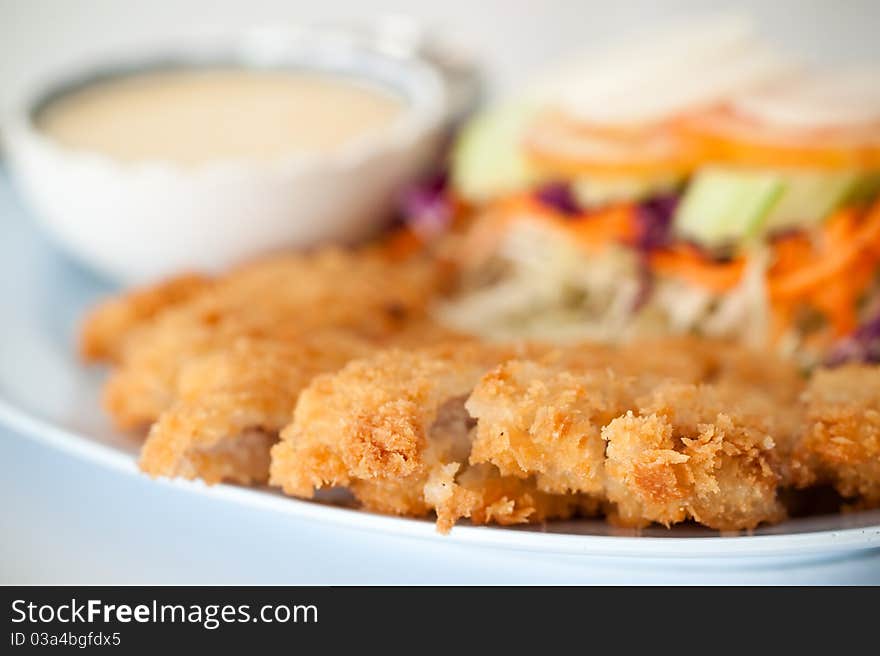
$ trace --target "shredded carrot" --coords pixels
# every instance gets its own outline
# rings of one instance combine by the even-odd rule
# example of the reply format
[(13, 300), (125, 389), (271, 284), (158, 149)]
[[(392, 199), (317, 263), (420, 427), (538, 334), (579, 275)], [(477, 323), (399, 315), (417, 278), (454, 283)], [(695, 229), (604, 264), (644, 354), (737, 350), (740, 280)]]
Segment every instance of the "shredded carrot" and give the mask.
[(741, 258), (725, 262), (717, 262), (709, 259), (697, 249), (687, 244), (679, 244), (667, 249), (659, 250), (652, 254), (650, 260), (652, 267), (662, 273), (683, 279), (697, 286), (702, 286), (718, 293), (726, 292), (738, 284), (742, 277), (745, 263)]
[(857, 327), (858, 322), (856, 309), (859, 298), (870, 283), (875, 269), (875, 263), (870, 259), (862, 257), (845, 275), (839, 276), (816, 288), (809, 298), (809, 302), (826, 316), (833, 329), (835, 336), (841, 336), (850, 333)]
[(563, 227), (572, 233), (580, 243), (593, 249), (600, 248), (610, 243), (631, 243), (636, 237), (635, 209), (632, 205), (626, 204), (611, 207), (600, 212), (587, 214), (584, 218), (574, 221), (557, 218), (556, 222), (563, 221)]
[(778, 238), (773, 244), (773, 263), (769, 271), (769, 277), (778, 276), (793, 271), (800, 267), (814, 255), (813, 243), (808, 235), (798, 232)]
[(775, 247), (775, 262), (768, 274), (768, 287), (774, 308), (789, 308), (775, 313), (778, 322), (790, 324), (780, 326), (777, 332), (781, 335), (787, 330), (794, 319), (796, 306), (810, 306), (824, 314), (828, 321), (833, 335), (839, 336), (851, 332), (857, 325), (856, 304), (873, 279), (880, 256), (880, 203), (864, 215), (854, 207), (841, 210), (827, 220), (819, 237), (815, 242), (802, 235), (795, 235), (779, 240)]
[(771, 277), (769, 285), (771, 299), (793, 299), (807, 296), (815, 289), (838, 277), (842, 277), (847, 270), (858, 264), (860, 257), (867, 251), (871, 251), (880, 238), (880, 202), (860, 222), (857, 212), (851, 208), (841, 210), (828, 220), (825, 227), (820, 251), (792, 270)]
[(636, 236), (635, 206), (627, 203), (616, 205), (597, 211), (585, 211), (573, 216), (565, 214), (529, 195), (521, 195), (505, 201), (495, 221), (494, 227), (498, 230), (505, 228), (510, 221), (521, 217), (542, 220), (571, 235), (577, 242), (591, 250), (597, 250), (614, 243), (631, 243)]
[(408, 227), (403, 227), (396, 230), (386, 237), (381, 245), (384, 253), (390, 259), (395, 261), (404, 260), (422, 250), (424, 245), (421, 239)]

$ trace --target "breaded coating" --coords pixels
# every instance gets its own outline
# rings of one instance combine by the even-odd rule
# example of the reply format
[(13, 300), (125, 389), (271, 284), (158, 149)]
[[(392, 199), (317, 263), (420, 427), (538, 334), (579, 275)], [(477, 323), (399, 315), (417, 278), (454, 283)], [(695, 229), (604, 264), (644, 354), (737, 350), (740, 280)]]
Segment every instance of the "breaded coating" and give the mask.
[(197, 274), (183, 274), (153, 286), (137, 289), (119, 297), (112, 298), (102, 303), (89, 313), (83, 324), (80, 337), (80, 353), (85, 360), (98, 361), (103, 360), (118, 361), (124, 349), (125, 341), (135, 332), (138, 327), (146, 324), (164, 310), (183, 303), (206, 290), (213, 283), (208, 277)]
[[(781, 403), (771, 408), (781, 446), (790, 452), (795, 418), (783, 401), (800, 390), (801, 381), (796, 369), (762, 354), (705, 342), (695, 345), (694, 340), (672, 339), (614, 348), (584, 345), (550, 353), (537, 362), (509, 361), (488, 374), (478, 383), (466, 406), (478, 422), (471, 458), (472, 463), (490, 462), (504, 474), (521, 477), (536, 476), (539, 489), (555, 493), (576, 492), (601, 493), (606, 446), (600, 437), (601, 428), (614, 418), (636, 408), (635, 399), (665, 380), (693, 383), (721, 380), (726, 387), (743, 386), (743, 395), (754, 395), (757, 389)], [(760, 373), (757, 362), (767, 362), (773, 373)]]
[(600, 369), (609, 369), (622, 376), (652, 377), (658, 380), (669, 378), (692, 382), (704, 381), (712, 378), (719, 369), (717, 351), (695, 347), (696, 339), (676, 337), (641, 341), (636, 343), (616, 345), (593, 343), (573, 344), (547, 354), (543, 359), (546, 364), (575, 373)]
[(150, 427), (141, 458), (141, 467), (152, 476), (200, 477), (210, 483), (226, 480), (247, 484), (267, 481), (270, 449), (281, 427), (290, 421), (299, 392), (318, 374), (336, 370), (348, 361), (389, 345), (418, 346), (454, 336), (428, 318), (426, 308), (446, 280), (441, 267), (424, 259), (390, 262), (377, 251), (327, 249), (313, 254), (280, 256), (249, 264), (216, 279), (188, 275), (105, 302), (86, 320), (81, 346), (86, 358), (111, 360), (115, 367), (104, 389), (105, 404), (120, 429)]
[(320, 376), (300, 395), (292, 423), (281, 432), (281, 441), (273, 448), (270, 482), (292, 495), (309, 498), (322, 486), (348, 486), (366, 508), (394, 514), (422, 516), (434, 510), (440, 531), (448, 531), (459, 518), (468, 517), (475, 522), (515, 523), (570, 516), (576, 512), (596, 511), (598, 503), (578, 495), (550, 495), (538, 490), (532, 481), (504, 477), (493, 466), (468, 466), (473, 423), (462, 404), (478, 379), (493, 363), (524, 351), (513, 347), (456, 344), (417, 351), (389, 350), (349, 364), (336, 374)]
[(496, 468), (488, 465), (469, 466), (451, 463), (434, 469), (427, 479), (414, 477), (400, 480), (352, 480), (350, 488), (365, 509), (383, 513), (422, 518), (432, 512), (436, 514), (438, 532), (447, 533), (461, 518), (467, 518), (474, 524), (488, 524), (511, 525), (598, 515), (603, 507), (599, 498), (583, 494), (550, 494), (537, 489), (533, 479), (522, 479), (501, 475)]
[(747, 392), (760, 393), (773, 400), (779, 408), (797, 405), (798, 401), (806, 383), (806, 376), (794, 361), (781, 358), (776, 352), (753, 349), (730, 343), (693, 339), (689, 347), (711, 360), (713, 369), (705, 381), (722, 383), (729, 386), (740, 386)]
[(763, 522), (779, 522), (786, 514), (777, 494), (781, 478), (781, 464), (774, 437), (778, 427), (773, 417), (773, 406), (761, 395), (751, 395), (745, 388), (694, 384), (668, 381), (637, 401), (635, 410), (613, 420), (601, 432), (608, 444), (605, 467), (607, 499), (616, 505), (615, 519), (624, 525), (639, 526), (652, 522), (668, 525), (690, 519), (719, 530), (750, 529)]
[(781, 401), (792, 402), (797, 401), (806, 379), (795, 363), (781, 358), (773, 352), (747, 348), (735, 343), (688, 336), (645, 339), (619, 345), (589, 343), (569, 345), (545, 356), (546, 363), (574, 371), (603, 368), (609, 368), (622, 376), (651, 377), (660, 380), (668, 378), (692, 383), (722, 381), (731, 384), (738, 384), (765, 391)]
[(837, 368), (817, 371), (812, 377), (804, 394), (806, 409), (806, 421), (803, 435), (795, 453), (796, 475), (797, 483), (802, 487), (818, 483), (831, 483), (843, 497), (854, 501), (861, 507), (880, 507), (880, 369), (876, 366), (852, 364)]
[[(323, 486), (347, 486), (367, 509), (418, 517), (435, 511), (440, 531), (448, 530), (461, 517), (477, 522), (516, 523), (595, 513), (610, 504), (619, 523), (640, 526), (656, 521), (667, 525), (691, 519), (717, 529), (744, 529), (785, 516), (776, 491), (787, 475), (781, 455), (790, 451), (796, 423), (769, 386), (750, 387), (742, 381), (759, 377), (754, 369), (761, 356), (742, 353), (744, 365), (735, 365), (737, 353), (719, 348), (690, 354), (686, 362), (651, 356), (650, 352), (664, 352), (659, 341), (642, 358), (638, 348), (581, 346), (558, 350), (534, 345), (517, 349), (476, 344), (410, 351), (391, 350), (351, 363), (337, 373), (320, 376), (301, 394), (292, 423), (282, 431), (282, 441), (273, 449), (270, 482), (290, 494), (307, 498)], [(670, 341), (666, 357), (678, 347)], [(775, 380), (779, 372), (764, 377)]]
[(276, 440), (278, 431), (289, 421), (300, 391), (318, 374), (338, 369), (350, 359), (368, 354), (373, 348), (367, 341), (344, 333), (327, 334), (293, 343), (262, 339), (240, 338), (224, 349), (191, 360), (183, 366), (177, 384), (177, 400), (163, 412), (151, 428), (141, 453), (140, 467), (151, 476), (201, 478), (210, 484), (225, 480), (246, 484), (266, 482), (269, 469), (269, 449)]
[(458, 424), (441, 413), (441, 407), (453, 408), (456, 399), (461, 402), (488, 366), (497, 349), (477, 346), (453, 347), (416, 351), (392, 350), (381, 352), (369, 359), (353, 361), (336, 374), (317, 377), (301, 395), (291, 424), (282, 431), (280, 443), (273, 449), (271, 481), (290, 494), (311, 498), (315, 489), (327, 486), (348, 485), (352, 479), (400, 479), (425, 474), (428, 446), (432, 458), (441, 464), (466, 461), (471, 443)]
[(575, 492), (602, 494), (604, 487), (605, 444), (601, 437), (601, 427), (632, 406), (634, 381), (621, 378), (609, 369), (594, 369), (582, 373), (528, 361), (508, 361), (484, 376), (467, 401), (467, 410), (478, 422), (470, 460), (471, 464), (492, 463), (502, 474), (522, 478), (535, 476), (538, 490), (560, 494)]
[(479, 524), (496, 523), (502, 525), (512, 525), (526, 523), (539, 523), (552, 520), (594, 516), (601, 512), (602, 504), (600, 498), (585, 494), (551, 494), (538, 489), (533, 479), (523, 479), (501, 475), (496, 468), (488, 465), (467, 466), (456, 479), (455, 485), (467, 495), (473, 495), (470, 504), (454, 505), (437, 504), (438, 529), (442, 532), (449, 531), (459, 518), (469, 518), (472, 523)]
[(408, 330), (411, 338), (419, 332), (411, 330), (414, 322), (427, 328), (426, 307), (444, 279), (434, 264), (420, 260), (392, 264), (376, 254), (329, 249), (310, 255), (288, 255), (254, 263), (231, 272), (185, 302), (169, 307), (152, 321), (120, 339), (124, 345), (118, 363), (105, 388), (105, 405), (119, 427), (127, 429), (149, 424), (174, 402), (180, 370), (192, 359), (222, 349), (241, 336), (295, 342), (327, 330), (345, 330), (380, 343)]

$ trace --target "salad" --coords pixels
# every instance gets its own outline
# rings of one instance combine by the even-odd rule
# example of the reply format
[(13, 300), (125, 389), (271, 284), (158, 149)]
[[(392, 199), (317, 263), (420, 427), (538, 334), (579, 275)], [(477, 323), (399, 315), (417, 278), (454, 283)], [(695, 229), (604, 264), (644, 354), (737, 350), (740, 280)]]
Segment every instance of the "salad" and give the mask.
[(456, 217), (461, 228), (453, 255), (462, 273), (456, 294), (439, 310), (446, 323), (487, 337), (615, 341), (672, 334), (697, 334), (771, 347), (809, 363), (876, 359), (880, 354), (880, 290), (877, 285), (880, 256), (880, 69), (810, 70), (763, 43), (746, 21), (723, 19), (683, 25), (565, 65), (518, 98), (490, 108), (466, 124), (453, 151), (449, 180), (437, 180), (409, 207), (413, 226), (423, 234), (435, 234)]

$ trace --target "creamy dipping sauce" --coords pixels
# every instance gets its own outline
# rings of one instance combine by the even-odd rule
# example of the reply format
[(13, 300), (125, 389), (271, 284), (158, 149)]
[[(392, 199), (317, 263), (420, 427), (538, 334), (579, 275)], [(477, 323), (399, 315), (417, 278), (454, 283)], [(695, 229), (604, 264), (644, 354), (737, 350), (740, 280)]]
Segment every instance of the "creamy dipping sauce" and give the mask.
[(329, 75), (272, 70), (227, 69), (185, 69), (139, 73), (95, 83), (54, 99), (37, 114), (36, 123), (43, 132), (68, 147), (101, 153), (124, 161), (163, 160), (192, 166), (219, 159), (241, 158), (274, 159), (293, 154), (329, 152), (388, 127), (405, 110), (403, 101), (385, 90)]

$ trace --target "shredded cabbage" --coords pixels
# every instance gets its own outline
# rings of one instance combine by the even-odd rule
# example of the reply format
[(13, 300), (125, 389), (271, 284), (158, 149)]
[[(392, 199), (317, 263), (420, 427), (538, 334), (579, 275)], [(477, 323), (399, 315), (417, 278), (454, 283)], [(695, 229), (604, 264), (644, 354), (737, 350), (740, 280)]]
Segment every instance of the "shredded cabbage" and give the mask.
[[(452, 301), (444, 303), (437, 311), (440, 320), (456, 328), (492, 339), (522, 338), (564, 342), (587, 340), (614, 342), (637, 337), (655, 337), (673, 334), (695, 333), (720, 337), (734, 337), (756, 346), (767, 339), (770, 312), (764, 281), (768, 258), (766, 251), (756, 251), (751, 255), (740, 284), (723, 295), (673, 278), (655, 277), (647, 301), (638, 303), (643, 284), (641, 252), (631, 248), (610, 245), (601, 251), (587, 253), (564, 232), (548, 224), (523, 218), (509, 227), (495, 254), (495, 264), (505, 273), (488, 283), (464, 284), (465, 291)], [(475, 275), (474, 280), (485, 281), (485, 276)]]

